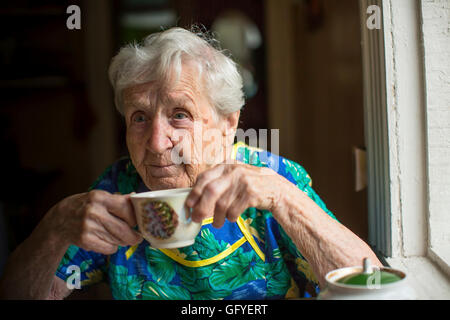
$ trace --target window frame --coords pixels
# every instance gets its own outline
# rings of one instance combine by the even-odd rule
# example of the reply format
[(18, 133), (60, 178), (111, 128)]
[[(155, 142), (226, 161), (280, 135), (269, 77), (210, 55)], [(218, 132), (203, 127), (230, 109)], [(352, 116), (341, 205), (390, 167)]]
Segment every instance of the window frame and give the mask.
[[(450, 298), (450, 266), (430, 245), (430, 201), (428, 156), (427, 115), (427, 92), (422, 20), (422, 1), (396, 0), (360, 0), (360, 6), (364, 93), (365, 133), (367, 151), (369, 226), (369, 243), (389, 266), (404, 270), (408, 275), (420, 299)], [(380, 10), (382, 23), (380, 29), (368, 29), (366, 22), (370, 14), (366, 9), (371, 5), (376, 5)], [(430, 279), (426, 283), (423, 278)]]

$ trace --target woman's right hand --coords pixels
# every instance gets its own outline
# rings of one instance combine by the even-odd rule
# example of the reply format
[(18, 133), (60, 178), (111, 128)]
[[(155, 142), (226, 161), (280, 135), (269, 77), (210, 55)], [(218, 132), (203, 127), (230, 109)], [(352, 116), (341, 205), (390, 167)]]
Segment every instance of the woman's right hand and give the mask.
[(93, 190), (86, 193), (73, 195), (62, 200), (51, 209), (46, 217), (48, 230), (68, 246), (72, 244), (77, 246), (86, 250), (108, 255), (115, 253), (119, 246), (125, 246), (138, 244), (143, 240), (139, 233), (132, 229), (137, 224), (133, 207), (129, 195), (123, 195), (111, 194), (102, 190)]

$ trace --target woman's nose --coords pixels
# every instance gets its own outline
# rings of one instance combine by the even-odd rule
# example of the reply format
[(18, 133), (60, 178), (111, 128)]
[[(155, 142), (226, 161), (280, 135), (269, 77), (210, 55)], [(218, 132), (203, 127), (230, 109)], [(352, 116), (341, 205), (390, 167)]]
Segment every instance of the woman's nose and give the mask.
[(150, 130), (148, 137), (147, 146), (148, 150), (153, 153), (160, 154), (173, 147), (170, 137), (170, 125), (160, 116), (156, 116), (153, 120), (149, 130)]

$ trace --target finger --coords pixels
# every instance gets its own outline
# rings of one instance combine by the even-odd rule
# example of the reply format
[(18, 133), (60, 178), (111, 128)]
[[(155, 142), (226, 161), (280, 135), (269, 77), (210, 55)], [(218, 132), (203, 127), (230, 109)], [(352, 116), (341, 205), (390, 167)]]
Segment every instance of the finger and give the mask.
[(113, 237), (119, 240), (120, 244), (124, 246), (129, 245), (134, 245), (143, 240), (140, 234), (134, 230), (125, 222), (119, 218), (115, 216), (110, 214), (106, 210), (103, 213), (103, 217), (101, 220), (103, 226), (108, 233)]
[[(209, 182), (204, 188), (201, 196), (195, 205), (192, 209), (192, 220), (196, 222), (200, 222), (205, 219), (214, 215), (214, 219), (216, 219), (215, 211), (216, 203), (220, 199), (230, 186), (230, 179), (227, 177), (222, 177)], [(217, 216), (218, 221), (224, 220), (224, 217)], [(226, 210), (222, 210), (223, 214), (225, 214)]]
[(119, 246), (132, 246), (138, 244), (140, 244), (143, 240), (142, 236), (136, 232), (135, 233), (137, 238), (139, 238), (135, 241), (131, 242), (121, 239), (118, 238), (110, 232), (105, 229), (103, 232), (98, 232), (97, 237), (103, 241), (112, 245)]
[(221, 228), (224, 224), (226, 219), (227, 212), (235, 197), (235, 192), (229, 189), (228, 187), (228, 189), (224, 191), (217, 201), (215, 206), (214, 213), (213, 227), (217, 228)]
[(116, 253), (118, 249), (118, 245), (112, 244), (109, 242), (98, 239), (99, 240), (93, 240), (91, 243), (91, 248), (87, 250), (92, 251), (102, 254), (109, 255)]
[(97, 238), (101, 241), (105, 243), (109, 244), (113, 246), (125, 246), (126, 244), (121, 240), (105, 229), (107, 228), (103, 228), (103, 229), (94, 233)]
[(99, 242), (98, 246), (97, 244), (96, 246), (99, 253), (107, 255), (111, 255), (117, 252), (118, 248), (118, 246), (112, 245), (108, 243), (103, 242)]
[(197, 180), (190, 193), (186, 201), (186, 205), (191, 208), (193, 208), (199, 200), (203, 193), (205, 186), (211, 181), (216, 179), (222, 175), (224, 169), (224, 165), (218, 165), (213, 168), (203, 172), (198, 176)]
[(214, 215), (212, 226), (217, 229), (221, 228), (224, 225), (226, 217), (226, 211), (216, 209)]
[(129, 195), (120, 195), (110, 194), (104, 198), (103, 202), (106, 207), (108, 211), (116, 217), (124, 221), (131, 227), (133, 227), (137, 225), (136, 217), (132, 203)]
[(235, 195), (235, 197), (230, 205), (227, 210), (226, 214), (225, 214), (227, 219), (231, 222), (236, 222), (240, 215), (249, 207), (248, 204), (248, 198), (247, 194), (243, 192), (240, 192)]
[(87, 251), (93, 251), (98, 253), (107, 255), (115, 253), (118, 249), (118, 245), (110, 242), (103, 240), (103, 236), (99, 237), (99, 234), (95, 232), (84, 236), (76, 245), (83, 249)]
[[(99, 221), (88, 220), (86, 224), (90, 225), (87, 232), (88, 235), (93, 235), (99, 240), (105, 242), (115, 246), (120, 246), (118, 245), (124, 246), (125, 242), (116, 236), (105, 227), (105, 219), (102, 215), (110, 215), (107, 212), (99, 214), (100, 220), (100, 224)], [(101, 208), (98, 210), (101, 211), (105, 209)]]
[[(113, 245), (121, 245), (121, 241), (114, 236), (110, 235), (108, 231), (105, 228), (102, 222), (105, 219), (104, 216), (108, 216), (109, 214), (103, 206), (97, 203), (98, 204), (91, 204), (86, 210), (86, 218), (81, 221), (81, 229), (76, 233), (77, 241), (84, 246), (89, 246), (93, 236), (102, 241), (106, 241)], [(107, 236), (103, 236), (103, 234), (107, 234)]]

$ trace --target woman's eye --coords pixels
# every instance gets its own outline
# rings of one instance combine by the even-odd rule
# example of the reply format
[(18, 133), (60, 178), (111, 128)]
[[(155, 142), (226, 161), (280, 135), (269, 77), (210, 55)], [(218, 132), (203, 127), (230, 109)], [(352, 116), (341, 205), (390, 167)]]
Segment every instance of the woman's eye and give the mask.
[(178, 114), (177, 112), (174, 116), (174, 119), (178, 120), (182, 120), (186, 118), (187, 118), (186, 114), (178, 112)]
[(139, 123), (145, 122), (147, 120), (146, 116), (142, 114), (137, 114), (139, 115), (135, 115), (133, 118), (133, 121)]

